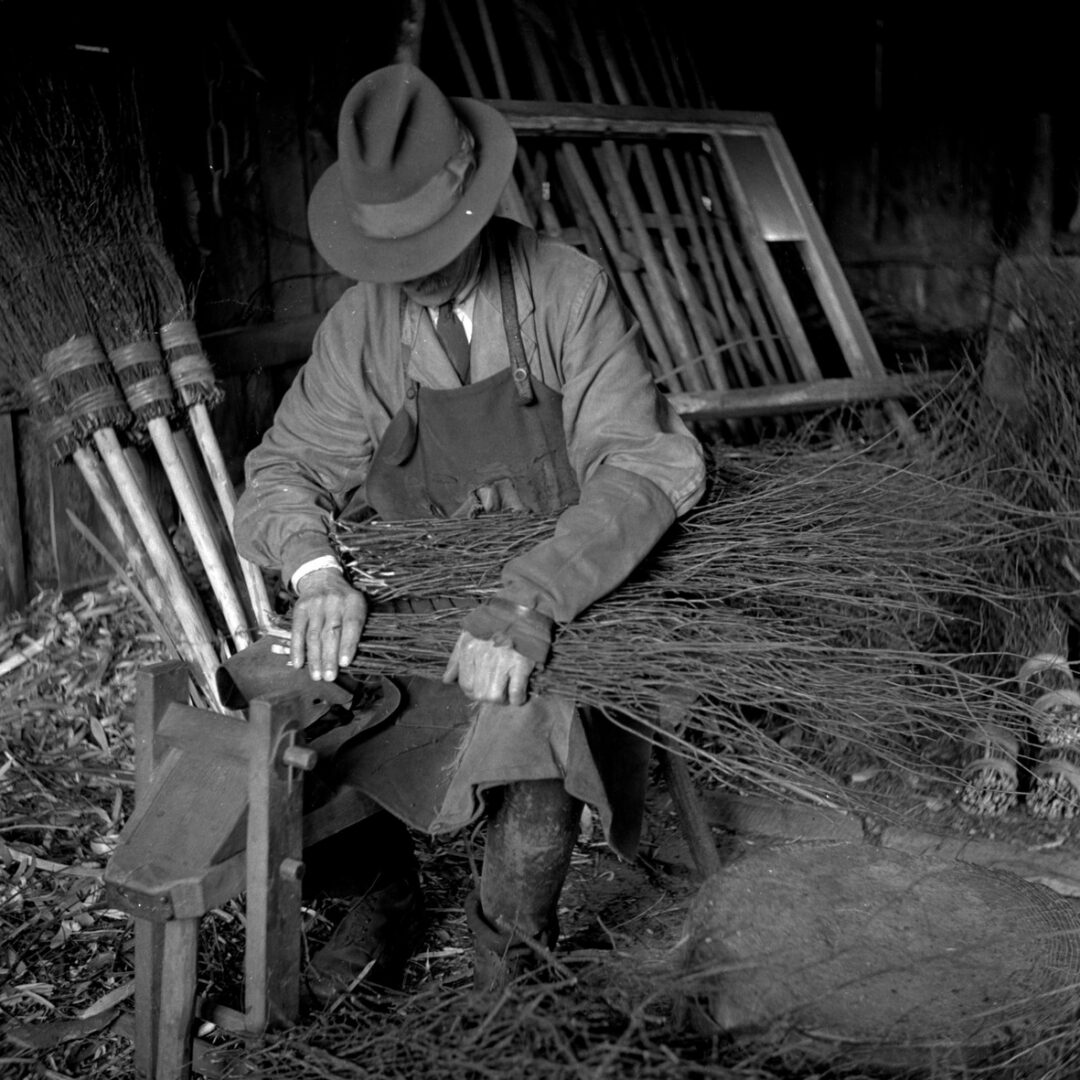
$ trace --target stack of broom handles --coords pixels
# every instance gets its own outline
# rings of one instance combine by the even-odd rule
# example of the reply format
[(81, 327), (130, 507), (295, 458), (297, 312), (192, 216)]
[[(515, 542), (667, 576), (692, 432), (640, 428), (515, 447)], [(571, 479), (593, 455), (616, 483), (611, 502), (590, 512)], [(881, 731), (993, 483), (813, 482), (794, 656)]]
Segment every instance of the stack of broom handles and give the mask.
[[(102, 398), (110, 397), (109, 406), (122, 406), (109, 360), (93, 337), (73, 338), (45, 356), (45, 369), (55, 397), (90, 435), (73, 456), (144, 589), (146, 597), (213, 708), (225, 711), (217, 691), (216, 674), (220, 661), (211, 624), (150, 499), (140, 458), (122, 447)], [(219, 539), (222, 531), (204, 492), (201, 469), (185, 433), (160, 416), (145, 421), (227, 627), (231, 642), (219, 642), (223, 654), (248, 647), (258, 630), (270, 626), (273, 610), (262, 574), (254, 565), (236, 555), (243, 582), (242, 589), (234, 579)], [(169, 368), (123, 388), (135, 413), (153, 399), (172, 398), (174, 390), (184, 407), (231, 543), (237, 498), (206, 406), (218, 389), (193, 322), (181, 319), (161, 328), (161, 343)], [(156, 344), (147, 342), (148, 350), (159, 356)]]

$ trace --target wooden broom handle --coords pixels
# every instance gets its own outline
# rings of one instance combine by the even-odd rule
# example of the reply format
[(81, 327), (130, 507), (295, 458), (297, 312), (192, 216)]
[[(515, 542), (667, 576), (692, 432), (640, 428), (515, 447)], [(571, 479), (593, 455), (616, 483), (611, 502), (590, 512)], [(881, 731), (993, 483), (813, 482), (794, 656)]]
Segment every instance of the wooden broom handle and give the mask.
[(225, 711), (216, 691), (216, 672), (221, 665), (213, 647), (213, 633), (200, 602), (184, 573), (169, 539), (133, 473), (114, 430), (110, 426), (94, 431), (94, 441), (146, 547), (149, 556), (163, 584), (194, 655), (197, 666), (203, 677), (204, 689), (215, 709)]
[(220, 605), (230, 635), (239, 651), (253, 643), (247, 624), (247, 616), (236, 592), (223, 557), (187, 470), (181, 458), (168, 420), (162, 416), (147, 420), (147, 428), (188, 527), (212, 589)]
[[(189, 407), (189, 416), (205, 465), (221, 507), (228, 530), (235, 543), (234, 522), (237, 501), (235, 491), (205, 404), (195, 403)], [(273, 610), (262, 574), (257, 565), (242, 557), (238, 557), (251, 604), (259, 625), (264, 628), (272, 624)]]
[(137, 533), (133, 527), (113, 484), (98, 455), (87, 446), (75, 448), (73, 459), (119, 545), (135, 573), (151, 607), (164, 626), (182, 658), (193, 667), (197, 667), (195, 655), (171, 604), (167, 599), (164, 587)]

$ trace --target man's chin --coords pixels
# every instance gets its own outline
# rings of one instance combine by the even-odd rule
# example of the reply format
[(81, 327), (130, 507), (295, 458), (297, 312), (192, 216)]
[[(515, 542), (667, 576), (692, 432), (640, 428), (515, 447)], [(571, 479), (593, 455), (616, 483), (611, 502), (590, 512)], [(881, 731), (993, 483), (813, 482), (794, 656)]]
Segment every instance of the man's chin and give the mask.
[(406, 296), (411, 300), (425, 307), (436, 308), (452, 299), (455, 295), (453, 289), (444, 286), (440, 288), (419, 288), (409, 284), (403, 284), (401, 287)]

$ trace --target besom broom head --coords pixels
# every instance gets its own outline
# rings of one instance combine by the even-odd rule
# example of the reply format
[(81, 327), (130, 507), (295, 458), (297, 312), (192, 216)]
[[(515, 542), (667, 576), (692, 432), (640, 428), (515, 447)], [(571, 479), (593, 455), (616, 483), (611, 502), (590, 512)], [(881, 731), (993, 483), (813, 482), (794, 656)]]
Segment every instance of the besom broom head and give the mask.
[(210, 362), (203, 348), (195, 323), (189, 319), (178, 319), (163, 325), (160, 330), (160, 338), (168, 366), (169, 375), (182, 403), (188, 407), (199, 403), (212, 408), (224, 399), (224, 392), (216, 379)]
[(107, 427), (126, 428), (133, 418), (109, 362), (95, 337), (81, 334), (45, 354), (44, 369), (57, 402), (70, 419), (76, 437), (81, 441), (90, 437), (97, 431)]
[(143, 423), (156, 418), (168, 418), (176, 413), (176, 405), (172, 385), (160, 350), (156, 342), (146, 339), (131, 342), (110, 350), (108, 358), (119, 380), (128, 404), (138, 420)]
[(78, 444), (70, 418), (59, 408), (52, 395), (48, 376), (42, 373), (35, 376), (26, 383), (26, 393), (32, 417), (36, 421), (41, 438), (57, 462), (66, 461), (74, 452)]

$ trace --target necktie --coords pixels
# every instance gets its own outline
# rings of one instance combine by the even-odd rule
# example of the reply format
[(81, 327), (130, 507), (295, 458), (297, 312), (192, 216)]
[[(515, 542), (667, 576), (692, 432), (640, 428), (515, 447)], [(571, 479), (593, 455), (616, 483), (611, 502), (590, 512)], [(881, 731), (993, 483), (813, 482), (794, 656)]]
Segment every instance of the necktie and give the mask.
[(464, 327), (454, 310), (452, 301), (438, 307), (437, 334), (460, 377), (463, 384), (468, 382), (470, 362), (470, 345)]

